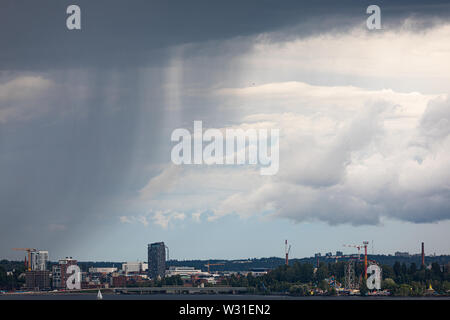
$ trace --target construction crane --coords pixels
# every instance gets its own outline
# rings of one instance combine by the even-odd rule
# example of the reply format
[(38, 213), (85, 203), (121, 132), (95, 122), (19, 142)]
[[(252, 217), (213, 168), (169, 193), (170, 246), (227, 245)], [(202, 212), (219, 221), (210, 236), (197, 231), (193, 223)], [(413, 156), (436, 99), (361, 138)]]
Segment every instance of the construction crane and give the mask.
[(367, 247), (369, 243), (368, 241), (363, 241), (363, 244), (365, 251), (364, 267), (365, 273), (365, 279), (367, 279), (367, 265), (368, 267), (367, 258)]
[(288, 263), (288, 260), (289, 254), (291, 247), (291, 245), (288, 246), (288, 240), (285, 240), (285, 263), (287, 267)]
[(212, 264), (209, 262), (207, 262), (209, 263), (204, 265), (208, 267), (208, 273), (210, 273), (210, 266), (213, 266), (224, 265), (224, 263), (216, 263)]
[(360, 261), (360, 250), (363, 246), (365, 252), (364, 253), (364, 265), (365, 279), (367, 279), (367, 247), (369, 243), (368, 241), (363, 241), (363, 244), (361, 245), (342, 245), (345, 247), (353, 247), (358, 249), (358, 261)]
[(360, 261), (360, 250), (362, 246), (360, 245), (351, 245), (345, 244), (342, 246), (346, 247), (350, 247), (359, 249), (358, 250), (358, 261)]
[(31, 271), (32, 268), (31, 263), (31, 252), (36, 252), (37, 250), (38, 249), (30, 248), (14, 248), (11, 250), (20, 251), (26, 251), (28, 256), (28, 260), (26, 262), (27, 267), (28, 271)]

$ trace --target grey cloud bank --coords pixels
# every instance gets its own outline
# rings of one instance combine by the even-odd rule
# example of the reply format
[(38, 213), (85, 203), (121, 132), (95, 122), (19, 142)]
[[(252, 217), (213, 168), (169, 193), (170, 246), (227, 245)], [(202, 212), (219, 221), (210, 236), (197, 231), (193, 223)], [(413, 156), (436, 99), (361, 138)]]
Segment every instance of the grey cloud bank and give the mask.
[[(356, 24), (365, 25), (367, 4), (360, 1), (301, 1), (293, 0), (277, 1), (273, 0), (219, 1), (198, 0), (190, 1), (162, 0), (138, 0), (126, 1), (118, 0), (76, 1), (82, 10), (82, 31), (68, 31), (65, 25), (67, 7), (73, 3), (66, 0), (44, 0), (38, 1), (16, 0), (3, 0), (0, 15), (1, 26), (0, 31), (0, 42), (3, 48), (0, 52), (0, 70), (27, 70), (81, 67), (121, 67), (148, 64), (157, 64), (165, 58), (164, 48), (183, 44), (227, 39), (240, 36), (248, 36), (295, 26), (295, 34), (305, 36), (336, 30), (345, 30)], [(426, 21), (421, 24), (420, 29), (433, 23), (433, 19), (448, 18), (450, 11), (450, 5), (444, 1), (428, 1), (426, 5), (419, 1), (378, 1), (377, 4), (383, 8), (383, 21), (387, 24), (396, 25), (409, 16), (422, 18)]]

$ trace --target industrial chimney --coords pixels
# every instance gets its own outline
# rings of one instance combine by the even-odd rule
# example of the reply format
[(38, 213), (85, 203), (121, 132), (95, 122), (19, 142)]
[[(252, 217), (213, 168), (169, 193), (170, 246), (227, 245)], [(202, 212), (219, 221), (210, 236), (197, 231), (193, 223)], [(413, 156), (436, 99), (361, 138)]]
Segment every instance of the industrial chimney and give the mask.
[(425, 259), (424, 246), (424, 242), (422, 242), (421, 259), (422, 257), (422, 266), (425, 266)]

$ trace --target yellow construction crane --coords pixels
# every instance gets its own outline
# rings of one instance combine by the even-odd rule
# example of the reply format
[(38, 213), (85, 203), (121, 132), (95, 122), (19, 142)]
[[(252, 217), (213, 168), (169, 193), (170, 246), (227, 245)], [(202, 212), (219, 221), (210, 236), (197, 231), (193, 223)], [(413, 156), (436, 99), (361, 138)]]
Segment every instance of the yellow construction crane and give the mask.
[(20, 251), (26, 251), (28, 253), (28, 257), (27, 264), (28, 271), (31, 271), (31, 252), (36, 252), (37, 250), (38, 249), (30, 248), (14, 248), (11, 250)]
[(208, 273), (210, 273), (210, 266), (213, 266), (224, 265), (224, 263), (218, 263), (212, 264), (208, 262), (209, 263), (204, 265), (208, 267)]

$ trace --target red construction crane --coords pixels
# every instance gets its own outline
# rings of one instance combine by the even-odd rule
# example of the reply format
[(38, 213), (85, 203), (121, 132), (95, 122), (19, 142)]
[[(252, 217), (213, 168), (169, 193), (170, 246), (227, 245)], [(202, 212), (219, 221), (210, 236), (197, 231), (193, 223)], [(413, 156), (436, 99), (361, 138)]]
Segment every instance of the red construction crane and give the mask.
[(285, 263), (287, 267), (288, 263), (288, 260), (289, 254), (291, 247), (291, 245), (288, 246), (288, 240), (285, 240)]
[(363, 241), (363, 244), (361, 245), (345, 245), (345, 244), (342, 246), (349, 247), (353, 247), (358, 249), (358, 261), (360, 261), (360, 250), (363, 246), (365, 251), (364, 256), (364, 265), (365, 277), (367, 280), (367, 247), (369, 243), (368, 241)]
[(363, 244), (365, 251), (364, 267), (365, 273), (365, 279), (367, 279), (367, 263), (368, 265), (367, 260), (367, 247), (369, 243), (368, 241), (363, 241)]
[(357, 248), (358, 250), (358, 262), (360, 259), (360, 251), (361, 245), (351, 245), (345, 244), (342, 246), (346, 247), (350, 247)]

